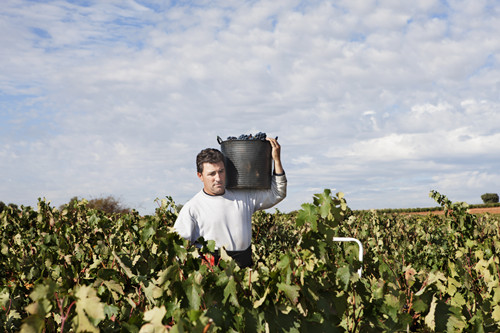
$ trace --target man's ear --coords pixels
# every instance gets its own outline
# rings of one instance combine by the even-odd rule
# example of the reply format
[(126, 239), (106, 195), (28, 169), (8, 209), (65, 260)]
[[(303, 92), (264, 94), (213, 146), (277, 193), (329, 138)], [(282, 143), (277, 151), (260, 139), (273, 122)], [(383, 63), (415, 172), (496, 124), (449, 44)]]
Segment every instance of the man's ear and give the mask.
[(197, 175), (200, 180), (203, 181), (203, 178), (202, 173), (197, 172)]

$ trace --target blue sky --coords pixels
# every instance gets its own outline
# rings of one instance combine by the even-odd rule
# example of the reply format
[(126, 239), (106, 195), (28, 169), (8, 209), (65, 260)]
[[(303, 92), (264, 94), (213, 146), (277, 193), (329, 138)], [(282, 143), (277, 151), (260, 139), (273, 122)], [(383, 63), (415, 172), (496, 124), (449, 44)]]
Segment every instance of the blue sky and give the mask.
[(219, 147), (216, 138), (261, 132), (280, 137), (283, 163), (289, 180), (288, 197), (276, 207), (282, 211), (295, 210), (325, 188), (344, 192), (351, 209), (427, 207), (436, 205), (427, 195), (434, 189), (454, 200), (480, 204), (482, 193), (500, 193), (500, 111), (499, 19), (500, 5), (497, 1), (322, 1), (62, 1), (5, 0), (0, 9), (1, 42), (0, 61), (0, 201), (33, 206), (41, 196), (57, 206), (76, 196), (90, 198), (113, 195), (145, 215), (155, 212), (155, 199), (171, 195), (178, 204), (184, 203), (202, 187), (195, 173), (195, 155), (205, 147)]

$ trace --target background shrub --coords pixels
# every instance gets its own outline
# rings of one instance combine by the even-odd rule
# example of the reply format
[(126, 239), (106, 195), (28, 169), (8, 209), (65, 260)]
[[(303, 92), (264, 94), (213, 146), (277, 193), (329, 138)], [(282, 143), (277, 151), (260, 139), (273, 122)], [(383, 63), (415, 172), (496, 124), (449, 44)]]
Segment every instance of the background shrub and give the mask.
[[(107, 214), (123, 214), (130, 213), (131, 209), (123, 205), (120, 200), (110, 195), (106, 197), (100, 198), (96, 198), (89, 200), (86, 206), (90, 209), (94, 209), (99, 210)], [(80, 200), (76, 197), (71, 198), (68, 204), (60, 206), (60, 210), (66, 208), (71, 210)]]
[(486, 193), (482, 195), (481, 194), (481, 198), (485, 204), (488, 203), (497, 203), (499, 202), (499, 198), (498, 194), (494, 193)]

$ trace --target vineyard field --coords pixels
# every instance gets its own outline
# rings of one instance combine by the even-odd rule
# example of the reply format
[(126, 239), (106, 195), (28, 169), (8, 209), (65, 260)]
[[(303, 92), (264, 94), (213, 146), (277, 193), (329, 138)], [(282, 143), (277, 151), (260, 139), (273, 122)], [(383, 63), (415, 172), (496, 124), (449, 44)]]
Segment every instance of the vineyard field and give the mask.
[[(494, 207), (474, 208), (470, 208), (469, 211), (470, 214), (491, 214), (500, 215), (500, 206)], [(440, 211), (418, 212), (413, 212), (410, 214), (414, 214), (423, 215), (432, 214), (443, 215), (445, 211), (441, 210)]]
[[(465, 203), (453, 203), (445, 196), (434, 191), (429, 194), (442, 208), (442, 213), (402, 214), (371, 211), (352, 211), (342, 193), (334, 194), (325, 189), (294, 213), (258, 212), (253, 215), (253, 267), (241, 269), (223, 252), (220, 264), (213, 267), (201, 258), (214, 249), (214, 242), (200, 239), (201, 248), (193, 246), (173, 232), (172, 227), (179, 210), (170, 196), (158, 201), (158, 207), (153, 215), (142, 216), (137, 212), (110, 215), (88, 207), (85, 199), (58, 209), (40, 199), (37, 208), (6, 206), (0, 213), (1, 236), (0, 269), (0, 331), (13, 332), (371, 332), (500, 332), (500, 216), (492, 212), (475, 212)], [(335, 242), (333, 237), (354, 237), (363, 243), (363, 262), (358, 261), (357, 244)]]

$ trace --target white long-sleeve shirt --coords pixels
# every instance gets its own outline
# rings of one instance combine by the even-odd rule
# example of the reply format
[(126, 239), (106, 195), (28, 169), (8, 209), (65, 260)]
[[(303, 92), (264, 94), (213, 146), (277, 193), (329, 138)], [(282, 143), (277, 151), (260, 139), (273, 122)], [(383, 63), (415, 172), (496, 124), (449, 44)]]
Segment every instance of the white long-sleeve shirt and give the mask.
[(214, 196), (206, 194), (203, 190), (199, 192), (183, 206), (173, 227), (179, 235), (193, 243), (201, 236), (206, 240), (214, 240), (217, 248), (225, 247), (227, 251), (240, 251), (245, 250), (251, 245), (252, 233), (251, 218), (253, 213), (258, 210), (268, 209), (280, 202), (286, 197), (287, 180), (285, 175), (273, 175), (271, 189), (267, 190), (256, 190), (226, 189), (224, 194)]

